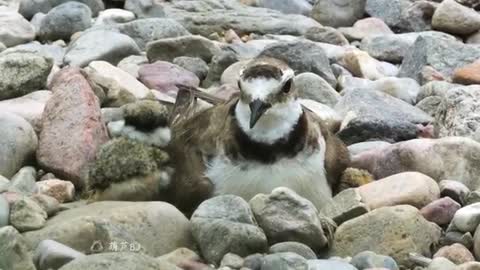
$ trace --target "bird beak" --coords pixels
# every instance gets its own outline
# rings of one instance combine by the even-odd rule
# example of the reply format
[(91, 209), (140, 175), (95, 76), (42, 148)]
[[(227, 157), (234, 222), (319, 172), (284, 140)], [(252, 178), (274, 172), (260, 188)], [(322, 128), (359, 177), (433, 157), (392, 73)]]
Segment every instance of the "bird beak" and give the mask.
[(251, 113), (250, 118), (250, 128), (253, 128), (262, 115), (266, 112), (265, 111), (271, 107), (271, 105), (262, 101), (258, 99), (255, 99), (254, 101), (249, 104), (250, 109)]

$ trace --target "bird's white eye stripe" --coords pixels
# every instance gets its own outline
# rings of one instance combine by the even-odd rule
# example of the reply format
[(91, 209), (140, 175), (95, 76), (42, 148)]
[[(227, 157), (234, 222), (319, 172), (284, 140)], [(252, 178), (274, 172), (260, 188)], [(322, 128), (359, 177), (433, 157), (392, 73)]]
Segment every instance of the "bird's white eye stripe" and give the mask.
[(259, 78), (255, 78), (257, 79), (252, 79), (241, 82), (242, 87), (242, 91), (249, 95), (254, 99), (266, 100), (267, 96), (272, 93), (275, 93), (279, 91), (281, 87), (281, 83), (277, 80), (273, 79)]

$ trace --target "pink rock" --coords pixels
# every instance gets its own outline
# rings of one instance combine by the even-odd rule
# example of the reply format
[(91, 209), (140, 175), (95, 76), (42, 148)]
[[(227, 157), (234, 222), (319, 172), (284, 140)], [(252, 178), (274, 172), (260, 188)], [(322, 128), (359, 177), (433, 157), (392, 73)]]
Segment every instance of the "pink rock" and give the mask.
[(24, 197), (24, 195), (20, 193), (14, 192), (5, 192), (1, 194), (4, 196), (4, 197), (8, 202), (10, 206), (16, 201)]
[(461, 207), (461, 205), (449, 197), (445, 197), (434, 201), (429, 204), (421, 209), (420, 213), (422, 214), (424, 218), (439, 225), (446, 225), (450, 223), (453, 218), (455, 214)]
[(200, 82), (197, 76), (193, 73), (176, 65), (172, 64), (168, 62), (160, 61), (154, 62), (156, 63), (142, 65), (139, 71), (139, 80), (151, 89), (155, 89), (159, 91), (174, 97), (176, 96), (178, 90), (175, 84), (181, 84), (194, 87), (198, 87)]
[(47, 195), (52, 197), (56, 199), (61, 203), (73, 201), (75, 193), (75, 188), (71, 181), (65, 181), (57, 179), (48, 180), (40, 181), (36, 183), (39, 193)]
[(465, 247), (462, 245), (457, 243), (450, 246), (446, 246), (441, 248), (435, 253), (434, 258), (441, 257), (447, 258), (449, 260), (458, 265), (463, 263), (475, 261), (475, 259), (471, 252)]
[(370, 36), (394, 34), (394, 33), (388, 26), (385, 22), (378, 18), (371, 17), (359, 20), (351, 27), (340, 27), (338, 30), (343, 34), (344, 34), (347, 39), (352, 40), (362, 40), (362, 39)]
[(414, 171), (422, 173), (429, 176), (437, 181), (445, 179), (454, 179), (468, 187), (471, 191), (480, 188), (480, 166), (478, 166), (480, 159), (480, 143), (468, 138), (462, 137), (446, 137), (438, 139), (417, 139), (401, 142), (384, 147), (360, 153), (352, 157), (352, 162), (351, 167), (368, 170), (377, 179), (379, 179), (403, 172)]
[(102, 121), (99, 101), (86, 79), (77, 68), (66, 68), (57, 73), (51, 84), (53, 94), (47, 103), (42, 118), (43, 127), (39, 137), (39, 147), (37, 151), (37, 161), (44, 170), (53, 173), (59, 177), (71, 180), (76, 187), (81, 189), (85, 184), (84, 174), (88, 163), (92, 161), (99, 146), (108, 140), (107, 129)]
[(387, 206), (393, 206), (405, 204), (420, 208), (439, 198), (440, 194), (440, 190), (437, 183), (431, 178), (423, 174), (415, 172), (405, 172), (388, 177), (359, 187), (358, 190), (364, 203), (368, 205), (370, 209), (374, 209)]

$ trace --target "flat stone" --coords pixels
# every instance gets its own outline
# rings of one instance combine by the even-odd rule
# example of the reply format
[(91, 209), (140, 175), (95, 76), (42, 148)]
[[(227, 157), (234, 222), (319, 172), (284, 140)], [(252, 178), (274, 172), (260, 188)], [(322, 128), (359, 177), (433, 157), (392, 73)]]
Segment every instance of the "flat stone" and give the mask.
[(392, 30), (382, 20), (378, 18), (367, 18), (356, 21), (352, 27), (342, 27), (338, 29), (348, 40), (362, 40), (371, 36), (382, 36), (386, 35), (393, 34)]
[(311, 248), (304, 244), (297, 242), (283, 242), (272, 245), (269, 249), (269, 253), (280, 253), (289, 252), (297, 254), (303, 257), (308, 260), (316, 259), (317, 257), (315, 253)]
[(189, 35), (185, 36), (170, 38), (166, 38), (154, 41), (147, 44), (147, 56), (150, 62), (152, 63), (159, 60), (171, 62), (175, 58), (181, 56), (197, 57), (202, 59), (207, 62), (210, 62), (213, 56), (220, 53), (221, 49), (215, 43), (204, 37), (196, 35)]
[(333, 201), (321, 209), (321, 213), (330, 218), (334, 220), (337, 225), (339, 225), (349, 220), (353, 219), (366, 213), (370, 210), (368, 206), (363, 201), (358, 189), (351, 188), (343, 191), (339, 193), (333, 197)]
[(432, 20), (432, 28), (445, 32), (462, 35), (470, 34), (479, 30), (480, 28), (480, 15), (473, 9), (464, 6), (460, 4), (454, 0), (446, 0), (441, 2), (436, 9), (433, 15)]

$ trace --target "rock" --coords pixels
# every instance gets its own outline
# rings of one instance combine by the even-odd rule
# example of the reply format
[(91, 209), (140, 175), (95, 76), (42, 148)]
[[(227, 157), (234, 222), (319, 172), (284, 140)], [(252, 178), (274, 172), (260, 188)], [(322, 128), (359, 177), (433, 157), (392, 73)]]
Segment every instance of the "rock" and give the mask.
[(192, 229), (192, 234), (199, 246), (204, 258), (209, 262), (218, 264), (225, 254), (230, 252), (242, 256), (246, 256), (258, 252), (264, 252), (267, 248), (267, 239), (264, 233), (257, 225), (254, 217), (249, 207), (248, 203), (241, 198), (233, 195), (226, 195), (222, 196), (218, 196), (203, 202), (194, 212), (191, 219)]
[(442, 232), (438, 226), (425, 220), (420, 214), (418, 210), (411, 206), (403, 205), (402, 206), (386, 207), (380, 208), (342, 224), (338, 228), (335, 234), (334, 242), (330, 253), (335, 256), (351, 256), (365, 250), (369, 250), (379, 254), (390, 256), (401, 266), (409, 267), (413, 264), (409, 259), (408, 253), (413, 252), (423, 254), (428, 256), (430, 252), (430, 246), (438, 241)]
[(230, 267), (236, 269), (238, 269), (242, 267), (244, 262), (244, 259), (236, 254), (228, 253), (227, 252), (221, 261), (220, 266), (223, 267)]
[(33, 26), (24, 18), (20, 14), (16, 12), (5, 10), (0, 10), (0, 42), (4, 44), (6, 47), (10, 47), (29, 42), (35, 39), (35, 30)]
[(454, 269), (457, 270), (474, 270), (480, 268), (480, 263), (478, 262), (469, 262), (462, 264)]
[(315, 253), (311, 248), (304, 244), (297, 242), (283, 242), (272, 245), (269, 249), (269, 253), (273, 254), (276, 253), (283, 253), (288, 252), (297, 254), (308, 260), (312, 260), (317, 258), (317, 257)]
[[(102, 201), (100, 200), (123, 201), (147, 201), (162, 198), (161, 194), (166, 190), (170, 182), (171, 169), (167, 167), (169, 161), (169, 157), (167, 153), (159, 148), (151, 146), (136, 140), (121, 138), (112, 140), (103, 145), (97, 153), (95, 162), (89, 167), (88, 182), (88, 189), (91, 196), (91, 200)], [(122, 163), (122, 167), (117, 165)]]
[(170, 270), (177, 270), (178, 268), (171, 264), (159, 262), (153, 258), (145, 255), (131, 252), (113, 252), (107, 253), (96, 254), (78, 258), (61, 267), (59, 270), (79, 270), (83, 269), (100, 270), (134, 269), (155, 270), (161, 269)]
[(62, 46), (55, 43), (49, 44), (42, 44), (36, 41), (30, 43), (18, 45), (7, 49), (2, 52), (2, 55), (13, 53), (22, 52), (30, 52), (43, 57), (53, 59), (54, 64), (59, 66), (63, 65), (63, 60), (65, 53), (66, 49)]
[[(95, 30), (93, 31), (88, 31), (82, 34), (76, 39), (70, 43), (64, 59), (64, 63), (71, 66), (82, 67), (86, 66), (91, 62), (97, 60), (103, 60), (115, 65), (124, 58), (131, 55), (140, 55), (140, 50), (134, 40), (123, 34), (111, 31), (101, 30)], [(104, 42), (99, 42), (100, 40)]]
[(380, 62), (373, 58), (365, 52), (358, 50), (350, 50), (345, 53), (342, 59), (342, 63), (345, 68), (351, 72), (355, 76), (372, 80), (377, 80), (384, 77), (388, 76), (388, 71), (384, 70), (381, 65)]
[(52, 60), (29, 53), (12, 53), (10, 54), (0, 56), (0, 68), (3, 72), (0, 76), (0, 100), (19, 97), (30, 93), (37, 90), (44, 89), (46, 85), (47, 78), (53, 65)]
[(470, 194), (470, 190), (468, 187), (461, 183), (457, 181), (451, 180), (443, 180), (439, 182), (440, 191), (441, 193), (442, 198), (447, 196), (458, 202), (459, 204), (464, 205), (466, 204), (466, 200), (468, 195)]
[(390, 142), (400, 141), (417, 138), (419, 130), (419, 125), (426, 125), (434, 121), (432, 118), (424, 112), (405, 102), (383, 93), (366, 89), (357, 88), (348, 90), (335, 106), (335, 110), (344, 118), (341, 129), (338, 135), (348, 144), (372, 140), (380, 140)]
[(429, 270), (456, 270), (458, 269), (456, 264), (445, 258), (441, 257), (433, 259), (426, 269)]
[(93, 61), (84, 69), (90, 80), (102, 88), (106, 95), (106, 99), (103, 103), (113, 107), (124, 105), (124, 103), (120, 97), (129, 96), (133, 96), (133, 100), (140, 99), (151, 98), (152, 95), (149, 89), (128, 73), (104, 61)]
[(45, 224), (46, 220), (48, 216), (46, 212), (33, 200), (27, 197), (23, 197), (14, 202), (11, 206), (10, 217), (10, 221), (11, 225), (15, 227), (18, 231), (22, 232), (36, 230), (42, 228)]
[(357, 268), (346, 262), (341, 261), (337, 260), (330, 259), (328, 260), (309, 260), (308, 263), (308, 269), (311, 270), (334, 269), (337, 270), (357, 270)]
[(387, 256), (380, 255), (370, 251), (365, 251), (359, 253), (353, 257), (350, 263), (358, 269), (362, 270), (365, 269), (377, 268), (382, 269), (398, 270), (399, 268), (396, 262), (391, 257)]
[(285, 253), (280, 253), (272, 254), (265, 256), (260, 270), (275, 270), (279, 269), (290, 270), (305, 270), (309, 268), (306, 259), (301, 256), (290, 252)]
[(56, 199), (61, 203), (73, 201), (75, 194), (75, 189), (74, 185), (70, 182), (57, 179), (52, 179), (50, 180), (46, 180), (40, 181), (36, 183), (39, 193), (47, 195), (52, 197)]
[[(368, 81), (364, 82), (366, 86), (361, 88), (369, 88), (373, 90), (382, 92), (402, 100), (412, 105), (416, 103), (417, 97), (422, 88), (420, 86), (414, 79), (408, 78), (385, 77), (374, 81)], [(355, 84), (357, 84), (357, 80), (352, 80), (351, 84), (348, 79), (347, 82), (341, 83), (344, 85), (344, 89), (355, 88)]]
[(123, 59), (118, 63), (117, 67), (125, 71), (131, 75), (136, 78), (138, 78), (138, 69), (139, 71), (141, 65), (149, 63), (148, 62), (148, 58), (144, 55), (133, 55)]
[(421, 36), (416, 39), (414, 44), (405, 56), (399, 73), (399, 77), (408, 77), (413, 78), (421, 83), (421, 73), (423, 68), (430, 66), (446, 78), (450, 78), (453, 74), (455, 69), (470, 63), (476, 60), (480, 57), (480, 47), (463, 43), (449, 38), (444, 38), (428, 36)]
[(130, 247), (122, 248), (121, 242), (125, 242), (143, 253), (153, 256), (160, 256), (170, 252), (180, 247), (192, 248), (189, 222), (181, 212), (171, 205), (163, 202), (96, 202), (61, 212), (47, 221), (45, 227), (40, 230), (28, 232), (24, 234), (31, 249), (37, 247), (40, 242), (45, 239), (53, 240), (68, 246), (82, 253), (91, 253), (96, 250), (105, 252), (124, 251)]
[(181, 265), (186, 262), (191, 261), (200, 261), (200, 256), (195, 252), (187, 248), (179, 248), (167, 254), (161, 256), (156, 259), (159, 260), (164, 261), (178, 266)]
[(176, 65), (193, 73), (202, 81), (206, 78), (209, 70), (209, 68), (206, 62), (200, 58), (192, 57), (187, 57), (181, 56), (176, 58), (174, 58), (172, 63)]
[(4, 196), (0, 194), (0, 229), (5, 226), (9, 225), (10, 206), (8, 202)]
[(474, 62), (458, 68), (454, 71), (453, 77), (452, 79), (454, 83), (462, 84), (467, 85), (476, 84), (480, 84), (480, 78), (478, 74), (480, 67), (480, 60), (479, 62), (478, 60)]
[(367, 18), (356, 21), (352, 27), (342, 27), (338, 30), (349, 40), (362, 40), (369, 37), (374, 36), (383, 36), (393, 34), (392, 30), (380, 19), (376, 18)]
[(452, 36), (441, 32), (431, 31), (427, 31), (423, 32), (415, 32), (398, 34), (376, 35), (365, 37), (362, 41), (360, 48), (369, 53), (373, 57), (379, 60), (395, 63), (401, 63), (406, 55), (408, 54), (412, 45), (414, 44), (418, 37), (428, 37), (449, 39), (453, 41), (456, 39)]
[(451, 136), (459, 136), (468, 137), (474, 139), (480, 139), (476, 134), (480, 127), (480, 122), (478, 119), (478, 114), (475, 109), (480, 103), (480, 87), (476, 85), (470, 86), (463, 86), (450, 89), (444, 96), (440, 105), (437, 110), (436, 117), (436, 121), (438, 125), (439, 133), (440, 137)]
[(124, 119), (126, 124), (133, 126), (145, 131), (154, 129), (158, 127), (165, 127), (168, 123), (169, 111), (167, 107), (155, 101), (149, 100), (144, 100), (122, 106)]
[[(17, 115), (5, 112), (0, 115), (0, 175), (10, 178), (16, 173), (34, 157), (38, 144), (37, 136), (31, 125), (23, 118)], [(10, 147), (10, 145), (14, 145), (15, 147)]]
[(467, 248), (460, 244), (453, 244), (453, 245), (440, 248), (434, 255), (433, 257), (435, 258), (439, 257), (443, 257), (448, 259), (454, 263), (458, 265), (468, 262), (475, 261), (475, 259), (471, 252), (470, 252)]
[(294, 241), (305, 244), (315, 250), (318, 251), (328, 244), (328, 240), (322, 226), (321, 217), (318, 216), (318, 211), (312, 203), (306, 199), (300, 196), (290, 189), (281, 187), (274, 189), (270, 195), (259, 194), (252, 198), (249, 203), (259, 225), (264, 231), (270, 243), (278, 243), (286, 241)]
[(208, 74), (206, 78), (201, 85), (206, 88), (207, 88), (219, 83), (222, 75), (225, 70), (230, 66), (238, 61), (236, 54), (230, 51), (222, 51), (222, 52), (214, 56), (209, 66), (209, 70)]
[(23, 237), (14, 227), (10, 226), (0, 227), (0, 254), (2, 254), (2, 259), (0, 262), (0, 266), (2, 269), (21, 270), (34, 270), (36, 269), (34, 265), (30, 254), (28, 251), (26, 243)]
[(480, 15), (474, 10), (470, 8), (464, 6), (460, 4), (454, 0), (446, 0), (442, 1), (435, 11), (432, 18), (432, 27), (438, 30), (454, 34), (465, 35), (470, 34), (479, 30), (480, 28)]
[(60, 204), (58, 200), (53, 197), (47, 195), (41, 194), (35, 194), (30, 198), (33, 200), (46, 212), (49, 217), (53, 216), (54, 215), (58, 212), (60, 211)]
[(116, 8), (111, 8), (100, 12), (98, 16), (95, 20), (94, 26), (108, 25), (124, 23), (132, 21), (136, 18), (134, 13), (133, 12), (122, 9)]
[(248, 269), (256, 270), (260, 270), (264, 260), (264, 255), (262, 254), (257, 253), (255, 254), (250, 255), (246, 257), (245, 257), (243, 266), (247, 268)]
[(340, 94), (338, 94), (336, 90), (326, 81), (321, 77), (313, 73), (308, 72), (300, 74), (295, 77), (295, 86), (301, 98), (310, 99), (317, 101), (330, 107), (334, 107), (340, 98)]
[(451, 223), (456, 229), (462, 232), (474, 232), (477, 227), (480, 223), (480, 203), (475, 203), (470, 205), (469, 205), (462, 208), (456, 212)]
[(334, 28), (330, 27), (313, 27), (309, 29), (308, 29), (305, 34), (305, 38), (310, 40), (312, 41), (325, 43), (342, 46), (348, 45), (349, 43), (348, 41), (343, 34)]
[(139, 18), (163, 17), (165, 16), (163, 8), (163, 1), (159, 0), (135, 1), (137, 0), (125, 0), (125, 3), (124, 8), (132, 12)]
[(353, 157), (361, 153), (366, 152), (370, 150), (376, 149), (380, 149), (387, 146), (391, 145), (390, 143), (382, 141), (367, 141), (369, 142), (364, 142), (353, 144), (349, 146), (348, 147), (349, 152), (351, 157)]
[(355, 2), (340, 0), (341, 1), (329, 0), (321, 0), (316, 2), (313, 8), (311, 16), (323, 25), (335, 27), (335, 28), (343, 26), (350, 26), (363, 17), (365, 8), (366, 0), (354, 1)]
[(381, 19), (390, 27), (396, 32), (402, 31), (409, 30), (408, 19), (404, 16), (405, 11), (409, 8), (413, 1), (409, 0), (366, 0), (365, 12), (372, 17), (376, 17)]
[(311, 72), (320, 76), (328, 82), (332, 87), (336, 87), (336, 80), (330, 67), (327, 56), (324, 50), (313, 42), (305, 41), (300, 41), (298, 42), (283, 42), (275, 43), (265, 48), (265, 50), (260, 53), (259, 57), (271, 57), (279, 59), (287, 63), (298, 74), (306, 72)]
[[(474, 153), (480, 149), (480, 144), (468, 138), (454, 137), (449, 137), (438, 139), (417, 139), (399, 143), (386, 147), (365, 152), (353, 157), (351, 165), (353, 167), (367, 170), (373, 174), (376, 179), (382, 178), (402, 172), (416, 171), (427, 175), (436, 180), (443, 179), (454, 179), (464, 184), (472, 190), (474, 190), (480, 187), (480, 183), (476, 177), (478, 173), (476, 166), (478, 159)], [(423, 158), (426, 156), (430, 157), (427, 159)]]
[(39, 137), (39, 148), (37, 152), (37, 160), (40, 166), (64, 179), (69, 179), (79, 189), (84, 188), (84, 175), (87, 164), (95, 159), (95, 154), (99, 146), (108, 140), (108, 134), (101, 117), (100, 105), (88, 82), (76, 68), (66, 68), (57, 74), (52, 84), (53, 94), (52, 98), (47, 102), (42, 123), (43, 127)]
[(435, 223), (440, 226), (449, 224), (453, 218), (455, 214), (461, 207), (461, 205), (453, 200), (449, 197), (445, 197), (440, 199), (436, 200), (425, 206), (420, 211), (423, 217), (429, 221)]
[(159, 60), (171, 62), (175, 58), (181, 56), (197, 57), (207, 62), (210, 62), (213, 56), (220, 53), (221, 49), (212, 41), (201, 36), (195, 35), (188, 35), (179, 37), (162, 39), (151, 42), (147, 44), (147, 57), (151, 63), (155, 62)]
[(312, 4), (307, 0), (279, 0), (281, 1), (275, 0), (257, 0), (257, 6), (277, 10), (286, 14), (302, 14), (308, 16), (312, 10)]
[(423, 174), (415, 172), (406, 172), (384, 178), (358, 188), (363, 202), (371, 209), (375, 209), (387, 206), (404, 205), (410, 205), (419, 208), (419, 209), (427, 205), (440, 197), (440, 190), (437, 183), (431, 178)]
[(425, 0), (419, 0), (421, 1), (416, 1), (411, 4), (407, 9), (403, 11), (403, 17), (407, 18), (408, 28), (416, 32), (431, 30), (431, 23), (433, 15), (435, 11), (438, 6), (438, 3), (433, 2)]
[[(25, 0), (21, 0), (19, 11), (25, 18), (29, 19), (39, 12), (47, 13), (54, 7), (70, 1), (72, 0), (38, 0), (33, 1)], [(89, 7), (92, 12), (92, 14), (95, 18), (99, 13), (99, 12), (105, 8), (103, 1), (99, 0), (74, 0), (72, 1), (79, 2), (85, 4)]]
[(170, 96), (175, 97), (177, 93), (178, 89), (176, 85), (179, 84), (194, 87), (198, 87), (200, 82), (196, 75), (189, 71), (182, 68), (178, 66), (167, 62), (161, 61), (154, 62), (156, 63), (142, 65), (139, 71), (139, 80), (147, 86), (148, 88), (155, 89), (161, 92)]
[(472, 249), (474, 244), (474, 240), (472, 235), (470, 232), (464, 233), (462, 233), (454, 231), (447, 231), (444, 236), (440, 239), (440, 244), (441, 246), (445, 246), (454, 244), (458, 243), (464, 246), (469, 249)]
[(39, 270), (55, 269), (59, 269), (64, 265), (75, 259), (85, 257), (83, 253), (77, 251), (67, 246), (55, 241), (46, 239), (40, 242), (38, 246), (35, 251), (34, 261)]
[(242, 35), (251, 33), (266, 34), (279, 34), (294, 35), (298, 36), (304, 34), (306, 30), (312, 27), (322, 26), (313, 19), (302, 15), (284, 14), (278, 11), (263, 8), (251, 7), (242, 4), (238, 1), (227, 1), (223, 0), (217, 1), (213, 5), (211, 2), (201, 1), (192, 2), (188, 0), (181, 0), (173, 2), (162, 2), (166, 17), (174, 19), (178, 21), (192, 33), (201, 35), (207, 37), (213, 33), (220, 33), (227, 29), (231, 29)]
[(26, 195), (30, 195), (37, 192), (36, 181), (36, 175), (37, 173), (34, 167), (27, 166), (21, 169), (12, 177), (9, 188), (9, 191), (14, 192), (21, 193)]
[(337, 194), (333, 197), (333, 201), (321, 209), (321, 213), (330, 218), (338, 225), (362, 215), (370, 211), (369, 207), (364, 203), (358, 189), (350, 188)]
[(40, 26), (38, 34), (40, 39), (46, 41), (65, 40), (69, 40), (72, 35), (77, 32), (83, 31), (91, 27), (92, 13), (89, 7), (84, 4), (76, 2), (67, 2), (50, 10), (42, 20)]
[(480, 231), (479, 227), (477, 227), (474, 234), (473, 243), (473, 250), (475, 257), (477, 257), (478, 258), (480, 254)]
[(191, 34), (179, 23), (173, 19), (157, 18), (150, 18), (148, 19), (140, 19), (129, 22), (111, 26), (112, 28), (117, 29), (121, 33), (130, 37), (135, 40), (141, 51), (145, 51), (147, 43), (158, 40), (169, 38), (174, 38), (182, 36), (187, 36)]

